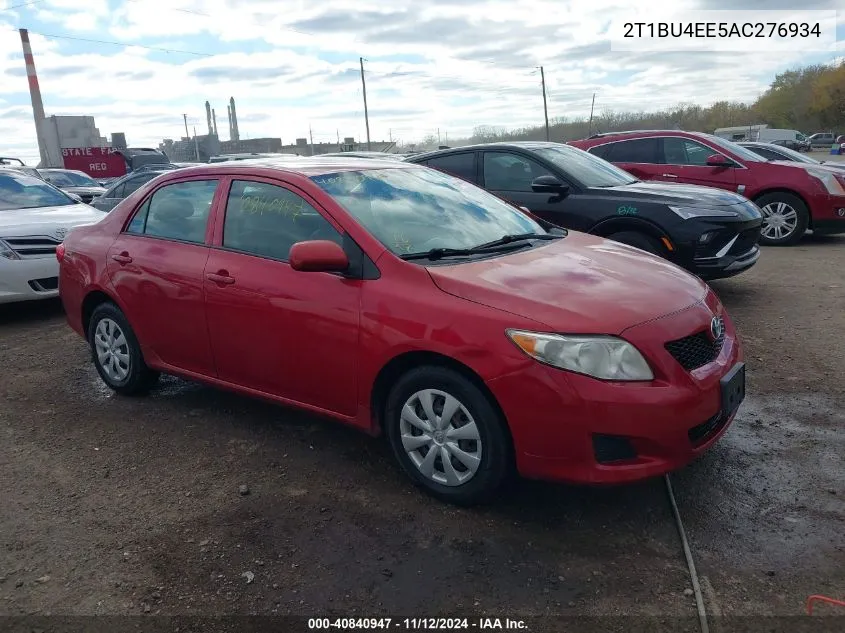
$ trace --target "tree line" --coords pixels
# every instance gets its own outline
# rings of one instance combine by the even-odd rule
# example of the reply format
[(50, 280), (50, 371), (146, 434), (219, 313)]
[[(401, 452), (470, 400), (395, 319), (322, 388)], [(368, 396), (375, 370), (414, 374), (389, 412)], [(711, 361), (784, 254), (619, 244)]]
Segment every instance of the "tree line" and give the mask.
[[(590, 133), (642, 129), (678, 129), (711, 133), (717, 128), (746, 125), (765, 124), (777, 128), (795, 129), (810, 134), (820, 131), (845, 132), (845, 62), (831, 65), (816, 65), (787, 71), (777, 75), (768, 89), (751, 104), (727, 101), (717, 102), (708, 107), (692, 104), (680, 104), (676, 107), (654, 112), (620, 112), (604, 109), (595, 114), (592, 123), (586, 118), (558, 117), (550, 120), (550, 136), (553, 141), (564, 142), (587, 137)], [(511, 140), (546, 140), (544, 125), (516, 129), (482, 125), (476, 127), (469, 138), (450, 141), (450, 146)], [(426, 137), (420, 145), (430, 148), (437, 146), (437, 137)]]

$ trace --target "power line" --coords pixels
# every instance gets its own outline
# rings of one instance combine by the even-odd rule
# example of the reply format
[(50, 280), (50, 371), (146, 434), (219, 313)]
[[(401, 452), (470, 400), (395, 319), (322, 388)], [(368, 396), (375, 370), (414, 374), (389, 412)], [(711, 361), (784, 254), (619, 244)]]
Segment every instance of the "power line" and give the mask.
[(203, 57), (213, 57), (213, 54), (177, 49), (172, 49), (129, 43), (113, 41), (74, 37), (64, 35), (48, 34), (29, 30), (29, 33), (50, 39), (60, 39), (85, 42), (119, 46), (128, 48), (130, 47), (139, 48), (161, 52), (186, 54)]
[(47, 0), (30, 0), (30, 1), (17, 4), (18, 5), (13, 5), (2, 10), (4, 12), (11, 11), (11, 10), (27, 6), (31, 6), (37, 4), (45, 2)]

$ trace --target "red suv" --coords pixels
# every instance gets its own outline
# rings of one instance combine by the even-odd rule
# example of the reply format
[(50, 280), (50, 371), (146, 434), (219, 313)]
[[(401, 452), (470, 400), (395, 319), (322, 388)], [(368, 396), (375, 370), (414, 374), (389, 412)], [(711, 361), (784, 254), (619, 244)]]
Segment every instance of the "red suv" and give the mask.
[(730, 141), (702, 133), (667, 130), (663, 131), (638, 131), (601, 134), (570, 143), (619, 166), (641, 179), (712, 186), (740, 193), (753, 201), (761, 208), (764, 218), (760, 242), (769, 245), (791, 245), (797, 243), (809, 228), (816, 234), (845, 233), (845, 173), (823, 166), (780, 161), (772, 162)]
[(702, 281), (665, 260), (633, 247), (577, 232), (547, 231), (523, 212), (478, 187), (432, 169), (393, 160), (299, 158), (295, 162), (229, 163), (167, 172), (133, 193), (97, 224), (72, 230), (56, 252), (60, 263), (60, 292), (70, 326), (88, 341), (96, 369), (109, 388), (126, 395), (142, 392), (163, 372), (317, 412), (376, 435), (385, 431), (399, 464), (417, 484), (444, 499), (467, 503), (491, 496), (512, 470), (533, 478), (610, 484), (659, 475), (688, 463), (722, 436), (744, 396), (745, 370), (735, 328), (714, 292)]

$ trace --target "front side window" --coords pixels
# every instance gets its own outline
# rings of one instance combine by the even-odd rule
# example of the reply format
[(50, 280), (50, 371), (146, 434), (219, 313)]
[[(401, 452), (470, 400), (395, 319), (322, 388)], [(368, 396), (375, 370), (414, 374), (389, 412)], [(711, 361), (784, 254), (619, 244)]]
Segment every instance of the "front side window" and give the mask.
[(520, 155), (504, 152), (485, 152), (483, 161), (484, 169), (484, 185), (486, 189), (493, 191), (522, 192), (532, 192), (532, 183), (535, 178), (546, 175), (551, 175), (549, 171), (537, 162)]
[(342, 236), (315, 208), (299, 195), (285, 188), (267, 183), (246, 181), (233, 181), (227, 201), (223, 240), (223, 247), (259, 256), (284, 261), (288, 259), (290, 248), (297, 242), (313, 240), (330, 240), (342, 245)]
[(205, 242), (206, 228), (218, 180), (199, 180), (176, 183), (159, 188), (152, 196), (138, 211), (127, 229), (130, 232), (156, 237), (200, 244)]
[(713, 149), (689, 139), (677, 137), (666, 137), (663, 141), (665, 163), (671, 165), (707, 166), (707, 158), (715, 153)]
[(56, 188), (43, 181), (12, 170), (1, 170), (0, 175), (0, 211), (37, 208), (56, 206), (64, 206), (77, 204), (77, 202)]
[(332, 173), (312, 177), (313, 181), (394, 254), (401, 255), (426, 252), (436, 248), (471, 248), (497, 240), (506, 235), (531, 233), (546, 234), (541, 226), (511, 205), (475, 185), (443, 173), (421, 167), (408, 168), (382, 168)]

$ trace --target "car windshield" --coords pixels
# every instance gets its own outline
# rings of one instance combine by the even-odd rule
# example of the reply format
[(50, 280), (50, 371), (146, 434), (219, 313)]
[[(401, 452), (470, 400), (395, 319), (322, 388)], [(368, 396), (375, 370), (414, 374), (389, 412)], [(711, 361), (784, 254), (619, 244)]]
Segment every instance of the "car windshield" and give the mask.
[(588, 188), (604, 188), (631, 184), (639, 181), (633, 175), (594, 155), (574, 147), (566, 145), (559, 145), (555, 146), (546, 146), (532, 149), (533, 153), (554, 164), (570, 177)]
[(536, 234), (547, 235), (546, 231), (528, 216), (495, 196), (462, 180), (425, 167), (346, 171), (315, 176), (311, 179), (346, 210), (387, 248), (397, 256), (428, 252), (433, 249), (467, 249), (498, 240), (506, 235)]
[(45, 172), (45, 177), (50, 183), (60, 187), (100, 187), (92, 178), (85, 174), (71, 171), (59, 171), (51, 172)]
[(713, 135), (706, 135), (708, 141), (721, 148), (734, 154), (745, 160), (756, 162), (766, 162), (766, 159), (750, 150), (733, 142)]
[(77, 204), (77, 202), (65, 194), (41, 180), (22, 174), (16, 174), (0, 173), (0, 211), (56, 206), (61, 206)]

